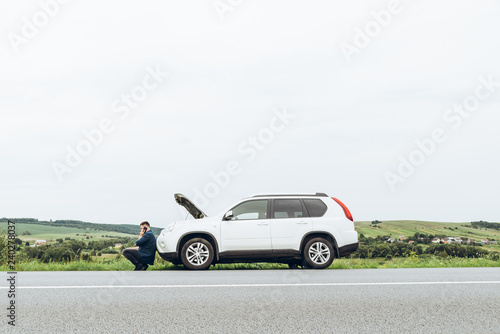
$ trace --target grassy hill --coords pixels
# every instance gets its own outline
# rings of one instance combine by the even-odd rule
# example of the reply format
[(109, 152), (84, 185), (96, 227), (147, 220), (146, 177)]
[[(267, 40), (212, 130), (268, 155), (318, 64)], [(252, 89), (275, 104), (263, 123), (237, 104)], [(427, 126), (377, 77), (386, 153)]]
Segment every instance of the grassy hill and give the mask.
[[(19, 238), (24, 241), (33, 241), (41, 239), (50, 242), (54, 241), (59, 238), (64, 239), (67, 237), (77, 240), (87, 240), (85, 241), (100, 239), (104, 239), (112, 237), (118, 238), (127, 237), (133, 237), (138, 235), (133, 235), (124, 233), (103, 231), (98, 231), (78, 228), (70, 227), (51, 226), (38, 224), (28, 224), (16, 223), (16, 232)], [(7, 230), (7, 222), (0, 222), (0, 230)], [(31, 235), (21, 235), (26, 231), (30, 231)], [(85, 238), (89, 236), (88, 240)]]
[[(139, 234), (139, 226), (126, 224), (98, 224), (86, 222), (70, 220), (42, 221), (31, 218), (0, 218), (0, 230), (7, 231), (7, 220), (15, 221), (16, 233), (21, 240), (28, 241), (32, 241), (42, 239), (50, 242), (60, 238), (64, 239), (68, 237), (72, 239), (89, 241), (99, 239), (104, 239), (112, 237), (118, 238), (125, 237), (137, 237)], [(154, 234), (158, 236), (162, 229), (155, 227), (151, 227)], [(30, 231), (31, 235), (21, 235), (26, 231)]]
[[(355, 222), (355, 227), (357, 231), (367, 237), (388, 236), (395, 238), (402, 236), (412, 236), (417, 232), (425, 234), (431, 234), (437, 236), (459, 237), (464, 238), (480, 240), (486, 238), (490, 240), (495, 240), (500, 241), (500, 230), (489, 228), (474, 228), (470, 222), (466, 223), (454, 223), (407, 220), (396, 220), (394, 221), (384, 221), (379, 224), (371, 224), (371, 222), (365, 221)], [(499, 250), (500, 246), (496, 245), (483, 246), (486, 249)]]

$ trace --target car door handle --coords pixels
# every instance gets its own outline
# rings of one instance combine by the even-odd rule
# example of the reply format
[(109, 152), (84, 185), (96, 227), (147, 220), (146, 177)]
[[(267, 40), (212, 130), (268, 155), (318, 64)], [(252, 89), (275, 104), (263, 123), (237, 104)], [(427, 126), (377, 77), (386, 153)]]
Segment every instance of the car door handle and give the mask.
[(304, 221), (301, 221), (297, 222), (297, 224), (307, 224), (310, 222)]
[(261, 226), (265, 226), (269, 224), (267, 223), (257, 223), (257, 225)]

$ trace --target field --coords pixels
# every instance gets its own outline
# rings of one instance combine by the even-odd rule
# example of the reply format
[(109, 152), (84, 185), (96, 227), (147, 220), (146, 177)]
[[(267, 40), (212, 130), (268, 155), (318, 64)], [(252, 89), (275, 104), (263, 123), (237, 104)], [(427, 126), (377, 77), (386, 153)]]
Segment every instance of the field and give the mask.
[[(15, 226), (17, 235), (21, 240), (26, 241), (33, 242), (40, 239), (49, 242), (53, 242), (60, 238), (64, 240), (67, 237), (77, 240), (85, 240), (85, 241), (101, 239), (106, 239), (104, 236), (119, 238), (124, 237), (133, 237), (133, 235), (124, 233), (104, 231), (99, 231), (88, 229), (83, 229), (72, 227), (64, 227), (33, 224), (16, 223)], [(7, 222), (0, 222), (0, 230), (7, 231)], [(32, 235), (22, 235), (24, 231), (29, 231)], [(85, 238), (89, 235), (89, 239)]]
[[(472, 228), (471, 223), (455, 223), (435, 222), (406, 220), (399, 221), (384, 221), (379, 224), (372, 224), (366, 221), (359, 222), (355, 222), (355, 227), (359, 234), (363, 234), (367, 237), (390, 236), (396, 239), (400, 236), (412, 236), (417, 232), (425, 234), (440, 235), (444, 235), (450, 237), (457, 237), (480, 240), (486, 238), (490, 240), (495, 240), (500, 241), (500, 230), (482, 228), (478, 229)], [(486, 245), (482, 248), (490, 250), (500, 250), (500, 245)]]

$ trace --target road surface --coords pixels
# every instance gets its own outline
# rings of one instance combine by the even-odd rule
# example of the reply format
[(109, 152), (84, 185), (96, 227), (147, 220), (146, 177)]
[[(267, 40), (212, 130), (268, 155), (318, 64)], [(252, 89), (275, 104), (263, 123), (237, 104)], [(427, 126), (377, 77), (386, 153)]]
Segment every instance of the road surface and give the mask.
[(266, 333), (473, 333), (500, 333), (500, 268), (444, 268), (438, 269), (310, 270), (218, 270), (198, 272), (182, 271), (108, 272), (19, 272), (16, 277), (15, 328), (7, 324), (8, 290), (8, 273), (4, 272), (0, 290), (3, 311), (1, 332), (35, 333)]

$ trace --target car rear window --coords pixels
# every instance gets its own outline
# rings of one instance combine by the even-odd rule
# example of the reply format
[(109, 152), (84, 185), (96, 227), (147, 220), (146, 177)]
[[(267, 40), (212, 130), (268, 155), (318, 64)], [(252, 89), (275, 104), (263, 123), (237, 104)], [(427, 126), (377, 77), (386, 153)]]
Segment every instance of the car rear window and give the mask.
[(326, 213), (327, 209), (327, 207), (322, 200), (318, 199), (304, 199), (304, 202), (311, 217), (321, 217)]
[(305, 212), (300, 199), (276, 199), (274, 202), (274, 218), (290, 218), (307, 217), (307, 213)]

